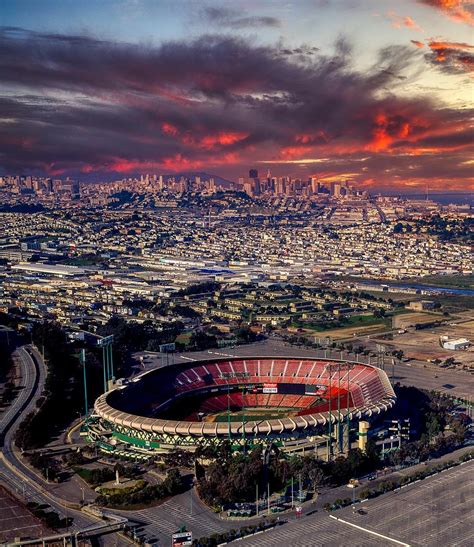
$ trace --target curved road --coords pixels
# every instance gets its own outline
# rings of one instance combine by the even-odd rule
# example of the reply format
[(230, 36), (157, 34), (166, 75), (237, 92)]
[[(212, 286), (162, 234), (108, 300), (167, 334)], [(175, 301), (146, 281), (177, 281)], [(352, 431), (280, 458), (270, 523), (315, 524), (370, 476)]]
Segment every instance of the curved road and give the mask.
[(63, 519), (67, 516), (75, 518), (72, 527), (75, 531), (86, 528), (97, 523), (97, 520), (92, 518), (77, 510), (67, 509), (63, 506), (41, 486), (42, 478), (22, 463), (16, 454), (13, 447), (15, 434), (20, 424), (27, 414), (35, 409), (36, 402), (42, 393), (46, 376), (45, 366), (40, 355), (33, 346), (23, 346), (14, 351), (13, 356), (20, 365), (23, 387), (18, 397), (0, 419), (0, 429), (2, 433), (0, 439), (1, 448), (0, 463), (0, 479), (12, 490), (23, 496), (25, 500), (50, 505)]

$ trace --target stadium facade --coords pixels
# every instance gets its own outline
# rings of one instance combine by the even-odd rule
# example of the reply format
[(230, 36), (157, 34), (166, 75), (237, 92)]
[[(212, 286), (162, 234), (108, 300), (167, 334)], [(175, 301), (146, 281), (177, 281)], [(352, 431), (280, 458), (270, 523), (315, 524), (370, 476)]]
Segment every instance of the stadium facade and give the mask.
[(363, 363), (329, 359), (281, 357), (249, 357), (213, 359), (172, 365), (146, 372), (121, 385), (117, 385), (96, 400), (93, 415), (89, 425), (89, 438), (103, 450), (113, 451), (120, 454), (148, 457), (154, 454), (179, 448), (194, 451), (197, 447), (218, 446), (228, 440), (236, 450), (249, 446), (273, 444), (288, 452), (312, 449), (328, 456), (346, 452), (351, 445), (351, 430), (361, 435), (359, 446), (364, 447), (364, 440), (370, 420), (389, 409), (395, 402), (396, 397), (386, 373), (381, 369)]

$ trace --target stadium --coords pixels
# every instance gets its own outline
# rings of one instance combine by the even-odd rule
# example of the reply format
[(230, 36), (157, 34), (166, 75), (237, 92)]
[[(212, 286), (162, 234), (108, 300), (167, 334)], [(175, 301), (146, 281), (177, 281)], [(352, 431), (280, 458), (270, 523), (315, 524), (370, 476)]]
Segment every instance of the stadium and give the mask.
[(363, 448), (370, 420), (394, 405), (395, 395), (386, 373), (380, 369), (363, 363), (328, 359), (273, 357), (213, 359), (184, 363), (153, 369), (112, 388), (97, 399), (94, 406), (94, 415), (89, 426), (89, 437), (103, 450), (114, 451), (123, 455), (133, 454), (146, 456), (179, 448), (194, 451), (198, 447), (218, 446), (228, 440), (236, 451), (246, 446), (275, 445), (288, 452), (312, 449), (328, 457), (348, 450), (355, 430), (359, 445)]

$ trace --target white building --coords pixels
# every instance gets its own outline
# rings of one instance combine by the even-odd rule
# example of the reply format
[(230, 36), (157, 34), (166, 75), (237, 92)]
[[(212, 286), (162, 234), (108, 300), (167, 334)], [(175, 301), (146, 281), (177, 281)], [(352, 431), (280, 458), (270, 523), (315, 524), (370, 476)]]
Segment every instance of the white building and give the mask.
[(465, 338), (458, 338), (460, 339), (448, 340), (443, 342), (443, 348), (449, 350), (453, 350), (457, 351), (460, 350), (464, 350), (468, 348), (470, 344), (469, 340)]

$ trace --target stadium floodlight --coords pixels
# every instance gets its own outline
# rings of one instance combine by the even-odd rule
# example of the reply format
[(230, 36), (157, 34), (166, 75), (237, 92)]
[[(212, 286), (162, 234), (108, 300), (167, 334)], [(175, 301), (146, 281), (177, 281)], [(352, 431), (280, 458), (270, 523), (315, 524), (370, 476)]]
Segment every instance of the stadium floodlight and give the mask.
[(114, 339), (114, 335), (110, 335), (101, 338), (97, 340), (97, 346), (102, 347), (103, 359), (103, 372), (104, 388), (104, 392), (107, 392), (109, 387), (109, 383), (114, 380), (113, 360), (113, 356), (112, 347)]

